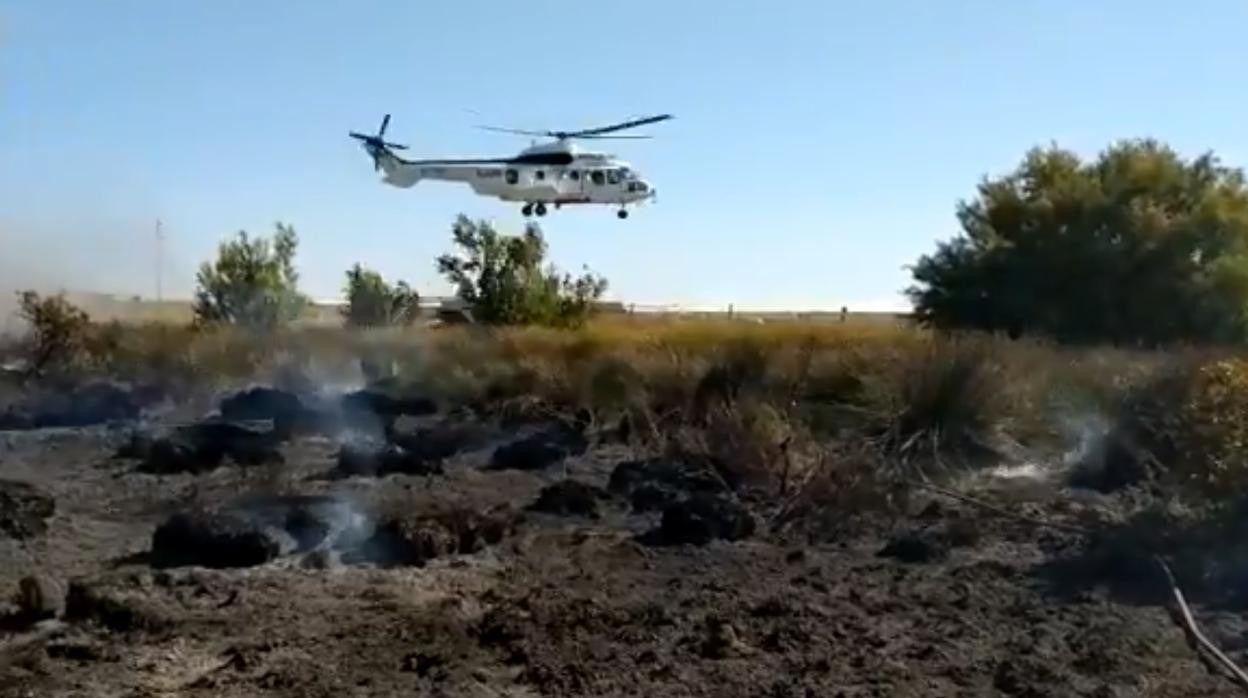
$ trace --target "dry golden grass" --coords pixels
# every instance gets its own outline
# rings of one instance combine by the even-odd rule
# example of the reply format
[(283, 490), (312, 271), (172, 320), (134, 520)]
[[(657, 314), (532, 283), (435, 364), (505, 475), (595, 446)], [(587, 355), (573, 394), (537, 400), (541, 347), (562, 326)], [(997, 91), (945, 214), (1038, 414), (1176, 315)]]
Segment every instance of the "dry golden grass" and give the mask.
[(788, 491), (800, 481), (827, 493), (829, 481), (863, 483), (863, 462), (886, 462), (896, 466), (967, 465), (1005, 442), (1051, 453), (1070, 446), (1063, 422), (1091, 413), (1111, 414), (1128, 390), (1157, 372), (1167, 355), (1107, 349), (1080, 349), (979, 336), (945, 337), (900, 322), (748, 319), (623, 315), (602, 317), (580, 329), (448, 327), (351, 330), (333, 326), (300, 326), (259, 334), (236, 328), (194, 329), (185, 324), (152, 323), (107, 328), (108, 341), (88, 342), (92, 369), (123, 380), (163, 383), (175, 392), (205, 392), (258, 381), (301, 388), (359, 386), (366, 382), (401, 384), (451, 404), (464, 404), (522, 414), (590, 414), (595, 427), (626, 425), (636, 447), (713, 461), (726, 478), (761, 480)]

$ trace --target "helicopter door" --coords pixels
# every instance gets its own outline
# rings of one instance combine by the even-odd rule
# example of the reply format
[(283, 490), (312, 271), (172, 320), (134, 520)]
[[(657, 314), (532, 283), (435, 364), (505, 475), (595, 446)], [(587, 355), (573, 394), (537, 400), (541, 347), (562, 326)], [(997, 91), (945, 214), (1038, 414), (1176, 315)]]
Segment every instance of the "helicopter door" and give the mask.
[(567, 180), (566, 191), (570, 194), (580, 196), (584, 191), (583, 173), (577, 169), (568, 169), (564, 175)]

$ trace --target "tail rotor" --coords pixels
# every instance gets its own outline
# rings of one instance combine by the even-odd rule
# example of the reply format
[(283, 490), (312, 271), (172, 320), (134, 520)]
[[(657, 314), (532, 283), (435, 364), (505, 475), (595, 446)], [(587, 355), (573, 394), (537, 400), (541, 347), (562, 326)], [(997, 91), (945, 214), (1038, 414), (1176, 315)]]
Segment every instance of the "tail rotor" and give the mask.
[(389, 154), (389, 150), (405, 150), (409, 146), (401, 144), (385, 141), (384, 136), (392, 116), (387, 113), (383, 118), (378, 131), (376, 135), (362, 134), (354, 131), (349, 132), (349, 136), (358, 140), (373, 159), (375, 172), (380, 169), (380, 159), (383, 154)]

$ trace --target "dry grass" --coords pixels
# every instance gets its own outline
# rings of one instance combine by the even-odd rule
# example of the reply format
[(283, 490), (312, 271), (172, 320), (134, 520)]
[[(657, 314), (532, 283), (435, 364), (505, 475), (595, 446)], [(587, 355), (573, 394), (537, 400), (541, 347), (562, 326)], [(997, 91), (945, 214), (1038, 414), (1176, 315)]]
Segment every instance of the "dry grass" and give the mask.
[(151, 323), (110, 330), (108, 342), (87, 343), (94, 355), (85, 365), (122, 380), (162, 383), (175, 393), (203, 393), (257, 381), (299, 388), (360, 386), (369, 381), (403, 385), (444, 401), (515, 416), (588, 414), (593, 429), (623, 431), (638, 450), (699, 461), (735, 485), (770, 491), (789, 509), (847, 501), (892, 500), (881, 494), (907, 478), (998, 461), (1002, 453), (1024, 450), (1054, 459), (1073, 445), (1067, 424), (1096, 414), (1110, 419), (1129, 392), (1150, 380), (1171, 355), (1108, 349), (1066, 348), (1042, 343), (982, 337), (942, 337), (896, 322), (770, 321), (608, 315), (574, 332), (536, 328), (420, 327), (365, 330), (303, 326), (258, 335), (235, 329), (194, 330), (184, 325)]

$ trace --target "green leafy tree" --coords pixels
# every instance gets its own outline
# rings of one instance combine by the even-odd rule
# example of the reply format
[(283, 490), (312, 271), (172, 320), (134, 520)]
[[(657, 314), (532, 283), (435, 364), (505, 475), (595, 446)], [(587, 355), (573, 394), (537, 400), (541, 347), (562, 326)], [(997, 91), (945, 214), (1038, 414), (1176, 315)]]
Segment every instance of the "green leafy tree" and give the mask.
[(485, 324), (504, 325), (535, 324), (562, 327), (573, 327), (584, 323), (593, 312), (595, 303), (607, 290), (606, 280), (587, 271), (577, 278), (561, 273), (551, 265), (543, 266), (547, 246), (537, 224), (529, 224), (521, 236), (500, 235), (487, 221), (474, 222), (461, 214), (452, 226), (452, 239), (459, 252), (445, 254), (437, 259), (437, 269), (456, 286), (458, 298), (471, 306), (474, 319)]
[(256, 328), (274, 328), (298, 318), (308, 300), (297, 291), (298, 275), (293, 264), (298, 242), (296, 233), (292, 227), (278, 222), (272, 239), (251, 236), (241, 230), (235, 239), (221, 242), (215, 262), (204, 262), (198, 273), (194, 312), (197, 321), (204, 324), (227, 323)]
[(358, 263), (346, 272), (345, 291), (348, 303), (342, 310), (346, 325), (357, 327), (373, 327), (410, 324), (420, 315), (419, 295), (402, 280), (391, 286), (375, 271), (364, 268)]
[(918, 261), (912, 269), (915, 284), (907, 290), (920, 321), (939, 328), (977, 328), (1017, 335), (1040, 334), (1066, 341), (1105, 341), (1149, 345), (1186, 340), (1237, 341), (1248, 339), (1248, 190), (1241, 170), (1223, 167), (1211, 153), (1186, 161), (1169, 148), (1149, 139), (1115, 143), (1090, 162), (1055, 146), (1031, 149), (1014, 172), (980, 182), (975, 199), (957, 205), (961, 233)]

